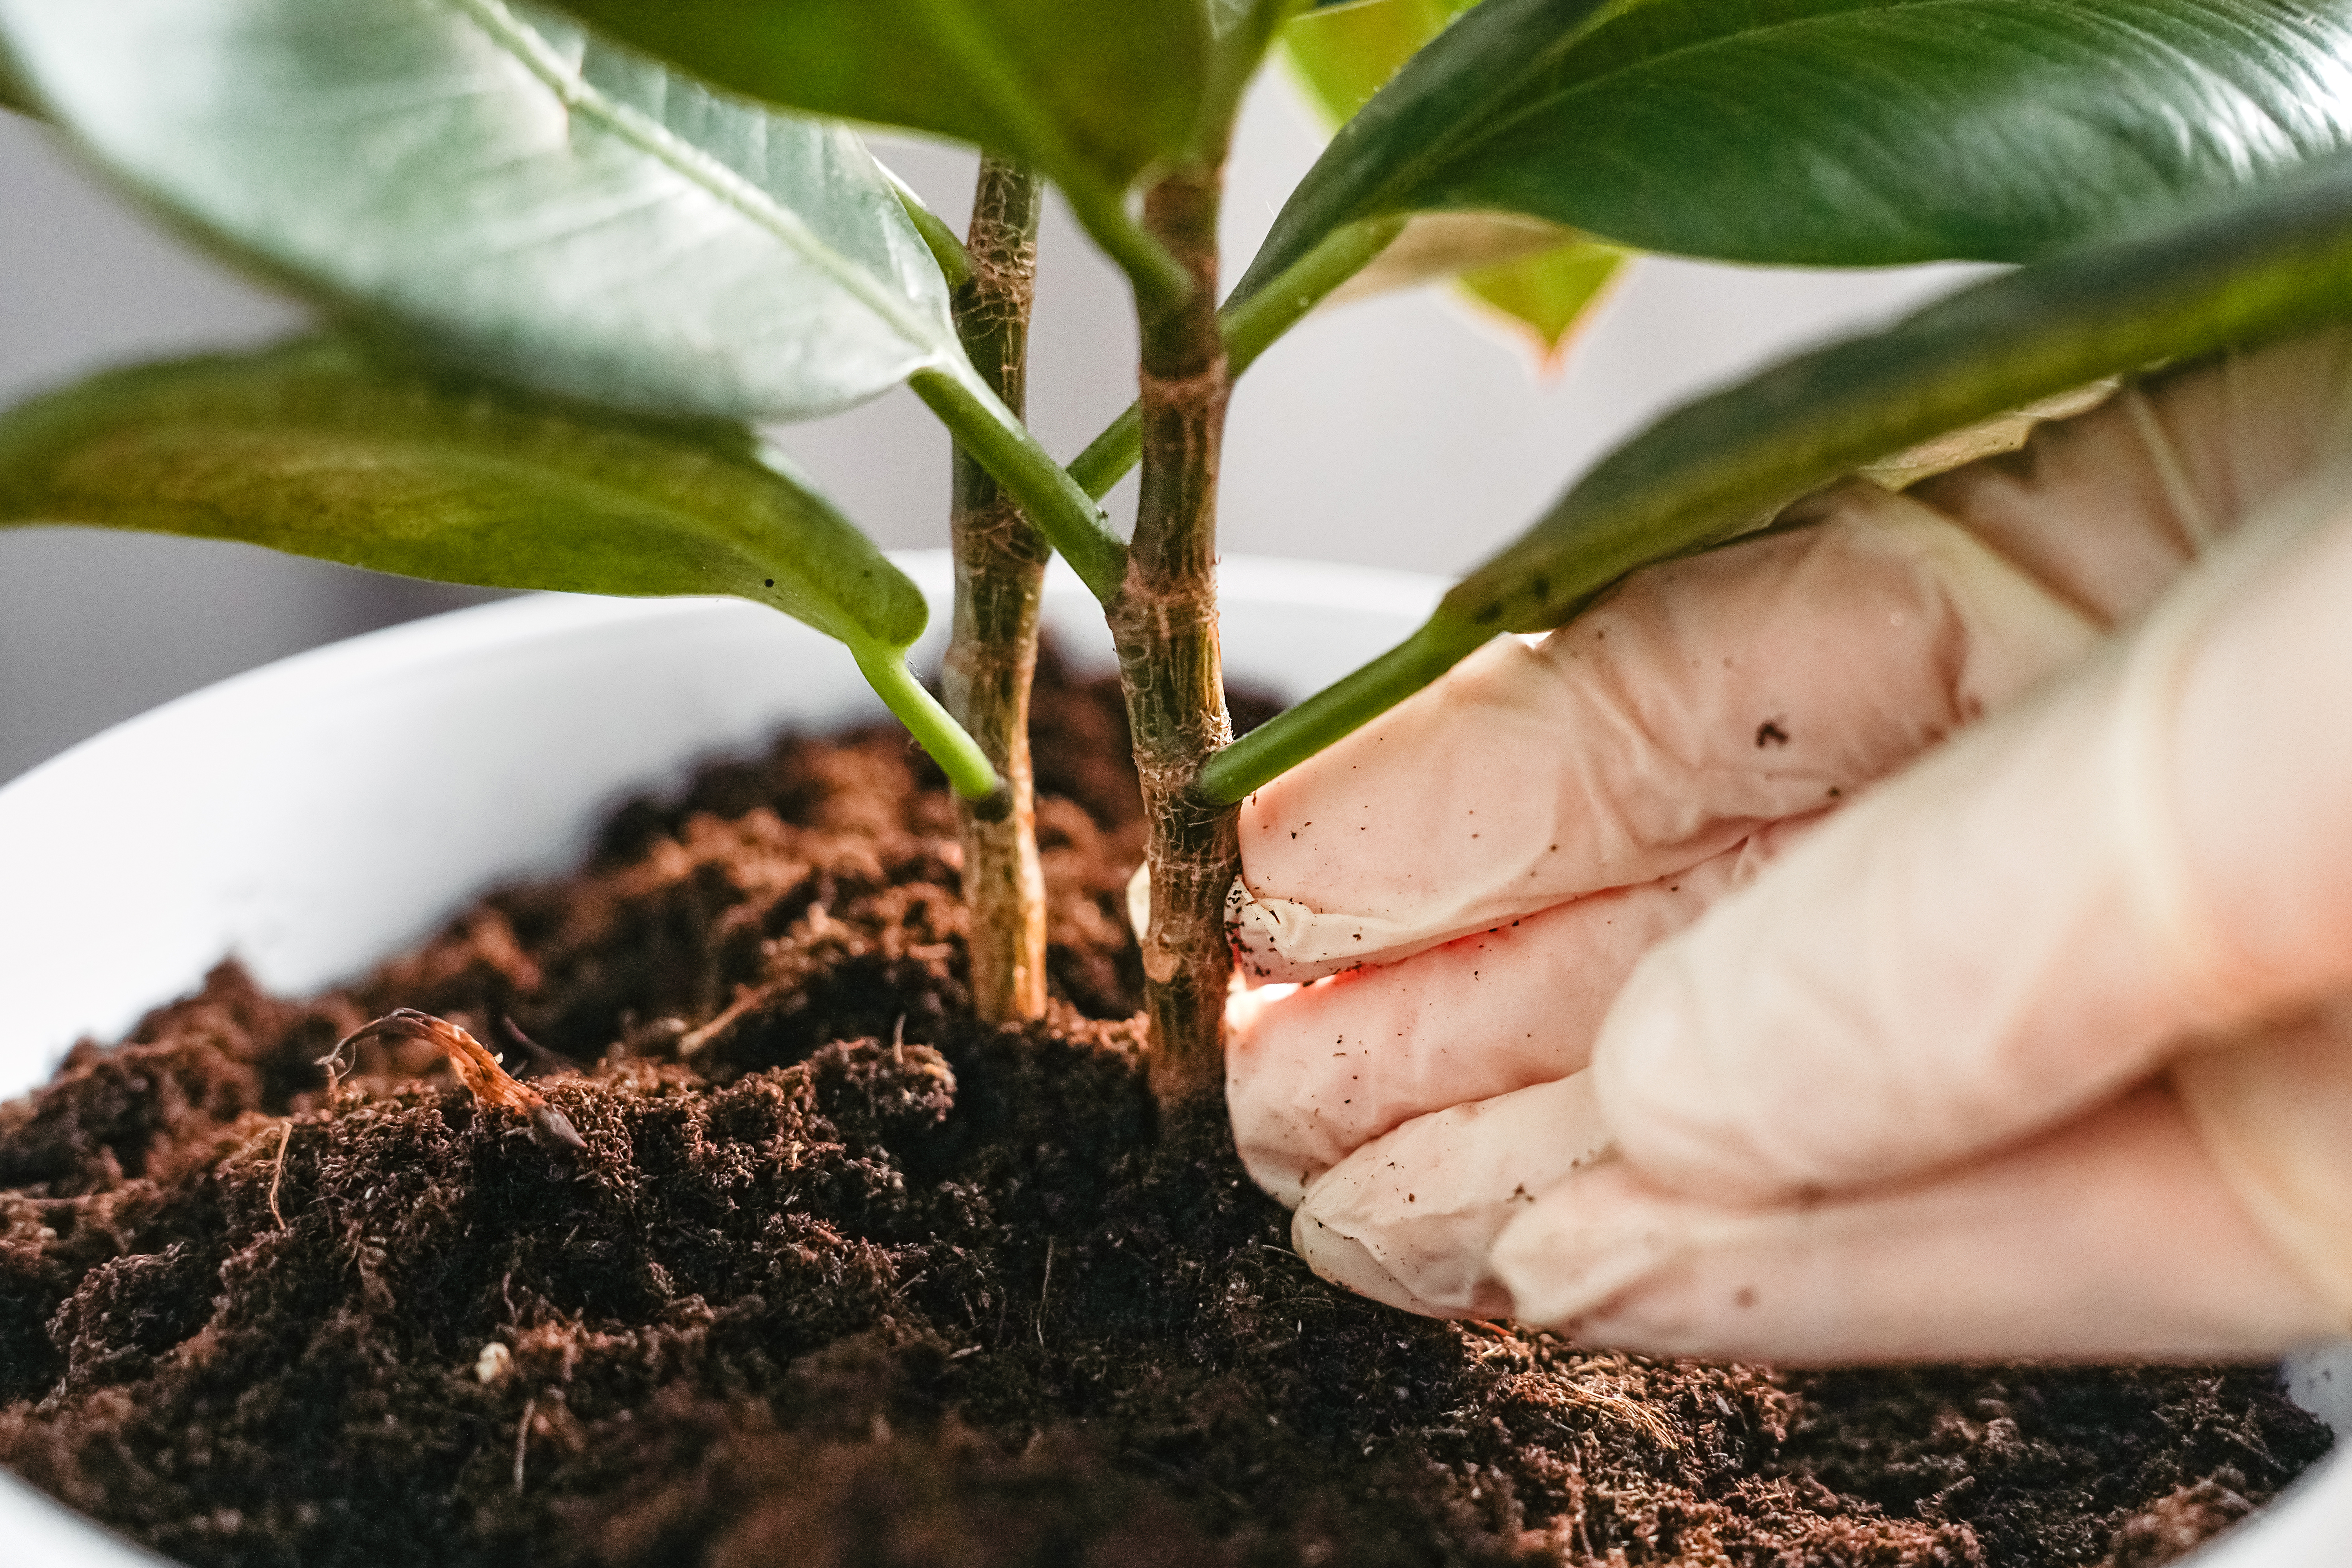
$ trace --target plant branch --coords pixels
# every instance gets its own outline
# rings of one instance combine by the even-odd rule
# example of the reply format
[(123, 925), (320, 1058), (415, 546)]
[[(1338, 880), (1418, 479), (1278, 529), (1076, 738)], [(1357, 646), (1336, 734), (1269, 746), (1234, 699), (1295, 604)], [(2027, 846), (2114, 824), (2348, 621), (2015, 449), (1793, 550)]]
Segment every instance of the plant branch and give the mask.
[(1476, 626), (1441, 610), (1400, 645), (1258, 728), (1218, 753), (1201, 771), (1193, 791), (1205, 806), (1234, 805), (1285, 771), (1332, 743), (1434, 680), (1495, 635), (1491, 627)]
[(946, 773), (956, 795), (968, 800), (984, 801), (998, 795), (1002, 786), (987, 755), (911, 673), (898, 651), (869, 645), (851, 644), (851, 650), (868, 684)]
[[(1229, 379), (1237, 379), (1261, 353), (1338, 288), (1379, 256), (1404, 227), (1406, 219), (1399, 216), (1366, 220), (1341, 227), (1274, 282), (1244, 297), (1229, 300), (1218, 315), (1227, 355)], [(1143, 449), (1139, 405), (1131, 405), (1068, 466), (1071, 476), (1090, 496), (1100, 499), (1136, 465)]]
[(1164, 179), (1146, 195), (1145, 226), (1186, 268), (1195, 285), (1183, 303), (1142, 319), (1139, 413), (1143, 473), (1137, 523), (1121, 589), (1108, 608), (1150, 827), (1150, 917), (1142, 949), (1152, 1033), (1152, 1086), (1162, 1104), (1173, 1108), (1207, 1099), (1223, 1086), (1222, 1017), (1232, 960), (1223, 931), (1222, 905), (1239, 868), (1234, 810), (1203, 804), (1193, 792), (1194, 775), (1232, 734), (1223, 698), (1214, 592), (1215, 495), (1230, 379), (1213, 301), (1222, 175), (1215, 170), (1182, 170)]
[(908, 384), (948, 427), (959, 446), (1014, 498), (1027, 517), (1067, 561), (1097, 599), (1107, 604), (1118, 593), (1125, 568), (1126, 546), (1109, 527), (1100, 506), (1053, 459), (968, 361), (917, 372)]
[[(956, 573), (952, 630), (943, 670), (946, 700), (1003, 780), (1003, 794), (981, 802), (959, 798), (957, 811), (964, 898), (970, 918), (967, 949), (974, 1007), (989, 1022), (1010, 1023), (1040, 1017), (1046, 1003), (1045, 889), (1034, 834), (1034, 787), (1028, 736), (1029, 698), (1035, 667), (1043, 580), (1051, 547), (991, 474), (959, 446), (954, 455), (951, 527)], [(982, 161), (967, 244), (971, 274), (952, 297), (956, 324), (968, 360), (1012, 412), (1024, 409), (1028, 327), (1033, 299), (1042, 181), (1010, 163), (989, 156)]]

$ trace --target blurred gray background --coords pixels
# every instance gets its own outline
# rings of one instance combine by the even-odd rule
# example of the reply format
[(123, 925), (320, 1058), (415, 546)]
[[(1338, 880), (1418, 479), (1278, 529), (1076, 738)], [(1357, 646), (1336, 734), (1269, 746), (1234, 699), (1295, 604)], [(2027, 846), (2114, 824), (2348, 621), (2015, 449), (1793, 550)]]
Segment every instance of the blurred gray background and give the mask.
[[(1557, 372), (1546, 373), (1524, 343), (1433, 288), (1332, 309), (1305, 322), (1254, 369), (1236, 393), (1222, 499), (1223, 552), (1326, 559), (1456, 575), (1511, 538), (1576, 474), (1662, 409), (1790, 348), (1909, 307), (1969, 276), (1954, 268), (1832, 274), (1730, 268), (1647, 259), (1619, 283)], [(244, 668), (317, 644), (492, 596), (276, 555), (248, 547), (64, 529), (0, 530), (0, 782), (141, 710)], [(301, 327), (300, 310), (191, 249), (90, 177), (48, 131), (0, 112), (0, 405), (111, 364), (266, 342)], [(1058, 212), (1045, 225), (1033, 354), (1031, 421), (1050, 450), (1072, 456), (1131, 397), (1134, 338), (1123, 284)], [(782, 431), (785, 444), (886, 546), (944, 543), (948, 442), (922, 407), (902, 390), (848, 414)], [(1323, 138), (1277, 68), (1261, 81), (1246, 108), (1230, 181), (1224, 246), (1236, 276)], [(960, 230), (968, 216), (972, 155), (932, 144), (877, 140), (877, 151)], [(1123, 524), (1132, 480), (1110, 502)]]

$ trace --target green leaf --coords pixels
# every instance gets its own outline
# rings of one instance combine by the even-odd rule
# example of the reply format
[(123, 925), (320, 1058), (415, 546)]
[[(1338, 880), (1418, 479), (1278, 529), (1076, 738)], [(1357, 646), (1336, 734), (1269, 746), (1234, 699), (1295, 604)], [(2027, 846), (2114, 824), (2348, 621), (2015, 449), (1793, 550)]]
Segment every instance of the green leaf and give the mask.
[(1596, 591), (1642, 565), (1740, 532), (1808, 490), (1881, 457), (2102, 378), (2276, 335), (2352, 312), (2352, 159), (2336, 158), (2311, 174), (2150, 238), (2111, 245), (2009, 274), (1958, 293), (1887, 329), (1809, 353), (1667, 416), (1598, 465), (1518, 542), (1450, 593), (1448, 610), (1481, 626), (1529, 631), (1559, 625)]
[(0, 524), (67, 523), (233, 540), (380, 571), (477, 585), (634, 595), (728, 594), (768, 604), (845, 642), (905, 648), (922, 632), (927, 614), (919, 591), (779, 454), (741, 426), (714, 421), (658, 423), (391, 366), (345, 341), (314, 338), (255, 354), (198, 358), (103, 374), (0, 416)]
[(1394, 75), (1402, 65), (1476, 0), (1356, 0), (1344, 5), (1322, 5), (1297, 18), (1284, 32), (1284, 47), (1297, 81), (1329, 127), (1338, 127), (1352, 118)]
[(1180, 158), (1192, 146), (1199, 110), (1212, 85), (1212, 30), (1203, 0), (561, 0), (572, 11), (617, 37), (681, 64), (718, 84), (792, 108), (949, 135), (1029, 164), (1056, 182), (1093, 237), (1130, 270), (1171, 287), (1173, 264), (1131, 221), (1122, 203), (1127, 188), (1148, 169)]
[(1666, 416), (1601, 462), (1522, 538), (1450, 592), (1428, 625), (1403, 647), (1261, 728), (1213, 760), (1200, 787), (1209, 800), (1234, 801), (1418, 688), (1496, 631), (1537, 632), (1563, 623), (1611, 584), (1648, 563), (1707, 547), (1756, 528), (1797, 497), (1888, 455), (2107, 377), (2274, 338), (2352, 314), (2352, 156), (2338, 156), (2152, 236), (2085, 249), (1969, 288), (1890, 327), (1809, 353)]
[(1577, 238), (1534, 257), (1472, 268), (1460, 275), (1461, 290), (1528, 334), (1540, 360), (1556, 365), (1566, 344), (1590, 308), (1601, 299), (1633, 253), (1617, 247)]
[(1349, 122), (1293, 195), (1236, 293), (1265, 288), (1342, 227), (1383, 216), (1434, 210), (1509, 210), (1635, 247), (1768, 264), (1874, 265), (1945, 258), (2029, 260), (2101, 235), (2144, 229), (2210, 198), (2352, 142), (2352, 5), (2253, 0), (1485, 0), (1438, 36)]
[(775, 418), (811, 417), (849, 405), (957, 355), (943, 279), (886, 176), (846, 131), (725, 100), (644, 59), (587, 39), (572, 23), (480, 0), (113, 0), (102, 6), (0, 0), (0, 43), (32, 95), (101, 163), (142, 195), (231, 251), (408, 345), (543, 390), (663, 414)]
[(742, 426), (724, 421), (656, 422), (392, 365), (346, 340), (311, 339), (255, 354), (203, 358), (103, 374), (0, 416), (0, 525), (73, 524), (234, 541), (385, 572), (475, 585), (628, 595), (731, 595), (779, 609), (845, 644), (869, 681), (968, 796), (987, 796), (999, 784), (984, 755), (908, 674), (903, 658), (928, 619), (922, 594), (784, 458)]
[(1231, 131), (1244, 92), (1286, 21), (1304, 6), (1304, 0), (1205, 0), (1211, 35), (1209, 76), (1195, 119), (1195, 132), (1188, 161), (1207, 166), (1222, 165), (1226, 160)]

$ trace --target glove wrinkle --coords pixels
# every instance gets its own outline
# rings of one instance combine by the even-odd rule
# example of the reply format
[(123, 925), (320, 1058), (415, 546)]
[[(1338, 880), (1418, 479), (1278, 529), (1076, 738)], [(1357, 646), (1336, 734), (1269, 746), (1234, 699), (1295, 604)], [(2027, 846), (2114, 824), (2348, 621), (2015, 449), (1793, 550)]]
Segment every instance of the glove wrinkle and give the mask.
[(2334, 1307), (2338, 1331), (2352, 1331), (2352, 1003), (2340, 998), (2291, 1022), (2272, 1026), (2258, 1038), (2224, 1041), (2184, 1056), (2172, 1068), (2172, 1080), (2189, 1118), (2218, 1168), (2256, 1224)]

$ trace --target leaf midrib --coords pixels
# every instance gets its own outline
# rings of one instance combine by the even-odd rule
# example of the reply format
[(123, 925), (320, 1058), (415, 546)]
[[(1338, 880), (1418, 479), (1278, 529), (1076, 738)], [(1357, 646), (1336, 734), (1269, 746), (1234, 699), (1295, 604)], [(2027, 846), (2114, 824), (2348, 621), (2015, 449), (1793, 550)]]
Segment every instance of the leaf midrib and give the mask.
[(932, 365), (947, 362), (954, 351), (946, 334), (910, 310), (866, 270), (818, 238), (799, 216), (775, 203), (743, 176), (644, 114), (603, 94), (565, 66), (544, 38), (519, 18), (499, 0), (442, 0), (480, 29), (499, 48), (558, 97), (568, 110), (594, 123), (656, 160), (802, 255), (912, 346), (928, 353)]

